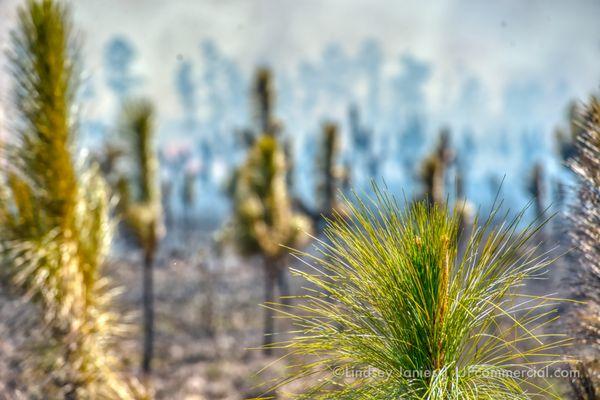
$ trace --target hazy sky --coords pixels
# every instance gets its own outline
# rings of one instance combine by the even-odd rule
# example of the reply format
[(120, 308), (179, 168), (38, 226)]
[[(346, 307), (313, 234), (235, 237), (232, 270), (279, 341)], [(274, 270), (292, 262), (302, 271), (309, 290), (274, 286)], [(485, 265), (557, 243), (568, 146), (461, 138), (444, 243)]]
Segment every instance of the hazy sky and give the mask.
[[(317, 59), (327, 43), (338, 42), (352, 55), (365, 38), (374, 38), (380, 42), (385, 52), (388, 72), (393, 72), (400, 55), (408, 51), (433, 64), (433, 75), (427, 87), (428, 100), (434, 106), (442, 107), (463, 77), (472, 74), (481, 80), (490, 94), (490, 106), (499, 108), (501, 91), (507, 81), (537, 79), (549, 85), (564, 85), (569, 96), (585, 96), (599, 85), (600, 77), (600, 0), (522, 0), (500, 1), (451, 0), (443, 1), (368, 0), (79, 0), (71, 2), (76, 24), (85, 39), (86, 70), (102, 84), (102, 60), (104, 45), (116, 34), (126, 35), (140, 51), (135, 67), (146, 79), (146, 90), (150, 96), (161, 100), (163, 113), (174, 114), (178, 105), (173, 80), (178, 56), (201, 62), (199, 44), (203, 39), (213, 39), (224, 53), (237, 61), (247, 72), (259, 62), (268, 62), (277, 68), (295, 68), (300, 60)], [(15, 6), (20, 0), (0, 0), (0, 37), (2, 47), (6, 47), (6, 31), (13, 21)], [(8, 81), (2, 76), (0, 86), (3, 98)], [(103, 110), (107, 104), (95, 104), (96, 110)]]
[[(486, 179), (491, 172), (499, 176), (507, 174), (506, 187), (520, 188), (527, 166), (519, 166), (520, 158), (530, 162), (541, 155), (528, 153), (532, 149), (553, 159), (553, 128), (564, 119), (565, 105), (573, 98), (584, 99), (600, 86), (600, 0), (279, 0), (71, 0), (76, 27), (84, 44), (85, 70), (95, 94), (84, 106), (83, 117), (114, 126), (116, 101), (107, 88), (103, 59), (107, 43), (116, 36), (126, 36), (138, 50), (133, 70), (144, 78), (143, 92), (157, 102), (160, 121), (160, 137), (171, 142), (191, 140), (184, 131), (177, 139), (182, 110), (174, 82), (174, 75), (183, 60), (191, 60), (196, 80), (200, 78), (203, 68), (200, 43), (210, 38), (226, 57), (235, 61), (248, 77), (258, 64), (269, 64), (275, 68), (277, 77), (295, 75), (301, 62), (322, 62), (323, 49), (336, 42), (348, 56), (354, 57), (365, 40), (374, 38), (384, 51), (384, 75), (388, 78), (398, 73), (401, 56), (409, 53), (431, 66), (431, 76), (425, 87), (429, 138), (440, 126), (449, 124), (456, 138), (470, 127), (489, 150), (478, 153), (478, 168), (472, 171), (471, 181), (479, 184), (476, 195), (484, 195)], [(306, 135), (311, 133), (325, 116), (344, 123), (347, 104), (355, 99), (345, 99), (337, 104), (319, 104), (316, 115), (304, 115), (304, 108), (292, 106), (295, 116), (284, 121), (287, 130)], [(24, 0), (0, 0), (0, 46), (4, 51), (8, 47), (7, 33), (15, 19), (15, 8)], [(521, 139), (511, 141), (513, 154), (509, 156), (495, 151), (508, 141), (507, 134), (531, 133), (530, 126), (541, 136), (534, 137), (526, 149)], [(5, 73), (0, 73), (0, 138), (6, 130), (2, 115), (11, 115), (6, 110), (9, 80)], [(475, 81), (481, 90), (476, 97), (464, 102), (465, 84)], [(382, 90), (393, 90), (389, 79), (384, 79)], [(237, 121), (248, 121), (249, 116), (240, 115)], [(224, 112), (221, 121), (232, 115)], [(387, 132), (398, 133), (397, 126)], [(6, 59), (0, 54), (0, 65)], [(388, 170), (386, 178), (394, 179)], [(382, 131), (375, 125), (375, 133)]]

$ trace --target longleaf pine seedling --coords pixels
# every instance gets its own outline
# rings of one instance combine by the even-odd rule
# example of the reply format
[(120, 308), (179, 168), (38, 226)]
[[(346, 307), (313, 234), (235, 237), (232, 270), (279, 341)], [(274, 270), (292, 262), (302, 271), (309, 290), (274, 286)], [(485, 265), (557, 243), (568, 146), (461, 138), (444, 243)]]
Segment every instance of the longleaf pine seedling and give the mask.
[[(290, 194), (290, 155), (286, 153), (280, 133), (281, 127), (274, 114), (275, 93), (272, 72), (264, 67), (257, 70), (252, 96), (256, 122), (255, 127), (258, 131), (252, 133), (246, 158), (235, 172), (230, 187), (233, 203), (233, 222), (232, 237), (241, 253), (245, 255), (260, 255), (263, 261), (265, 302), (273, 302), (275, 297), (275, 285), (279, 290), (279, 295), (285, 303), (289, 300), (289, 290), (287, 264), (287, 251), (280, 245), (301, 246), (307, 237), (302, 233), (311, 229), (311, 222), (303, 214), (295, 212)], [(274, 324), (271, 308), (266, 308), (264, 314), (264, 353), (269, 354), (272, 350), (267, 346), (273, 342)]]
[(585, 362), (578, 366), (581, 375), (580, 379), (572, 381), (576, 399), (594, 399), (600, 385), (600, 360), (598, 355), (600, 351), (600, 177), (600, 98), (592, 97), (584, 112), (578, 119), (581, 123), (574, 144), (573, 157), (570, 161), (570, 165), (578, 180), (577, 197), (569, 212), (571, 224), (570, 232), (578, 263), (575, 276), (573, 289), (577, 298), (587, 301), (585, 305), (577, 305), (570, 317), (575, 326), (575, 331)]
[(316, 164), (318, 168), (318, 183), (316, 189), (318, 204), (317, 223), (322, 225), (320, 216), (330, 217), (335, 210), (341, 213), (343, 212), (342, 207), (336, 196), (336, 192), (342, 189), (342, 184), (343, 176), (346, 172), (337, 165), (340, 149), (340, 135), (336, 123), (327, 122), (322, 125), (322, 136), (320, 149)]
[(260, 67), (256, 73), (253, 91), (253, 104), (256, 122), (256, 128), (260, 135), (266, 134), (267, 135), (277, 136), (278, 132), (278, 122), (274, 116), (275, 100), (275, 92), (273, 78), (271, 70), (266, 67)]
[(424, 197), (428, 202), (441, 204), (445, 201), (446, 181), (449, 166), (453, 161), (455, 156), (450, 144), (450, 131), (445, 127), (440, 133), (438, 143), (434, 152), (425, 158), (421, 166), (420, 176), (424, 187)]
[(161, 196), (158, 181), (158, 170), (159, 166), (154, 143), (154, 113), (152, 104), (148, 101), (143, 99), (128, 100), (123, 106), (122, 119), (122, 133), (126, 139), (131, 156), (130, 175), (121, 179), (119, 184), (120, 200), (120, 209), (123, 214), (124, 221), (131, 230), (144, 254), (143, 273), (143, 350), (141, 367), (144, 374), (148, 377), (152, 370), (152, 364), (154, 341), (154, 284), (153, 273), (154, 261), (160, 239), (164, 230), (162, 218)]
[[(286, 282), (286, 249), (280, 245), (299, 246), (307, 239), (303, 233), (311, 228), (310, 221), (302, 215), (294, 212), (285, 181), (285, 157), (275, 137), (268, 135), (261, 135), (249, 151), (246, 161), (237, 172), (234, 197), (234, 232), (236, 244), (241, 252), (246, 255), (258, 254), (262, 256), (265, 276), (265, 302), (272, 302), (274, 298), (274, 286), (278, 282), (281, 296), (288, 296)], [(265, 309), (264, 338), (264, 345), (272, 344), (273, 326), (272, 309)], [(270, 349), (266, 347), (265, 353), (269, 353)]]
[(79, 168), (73, 153), (77, 130), (76, 119), (72, 112), (77, 88), (77, 59), (66, 9), (59, 3), (51, 0), (28, 1), (19, 12), (19, 25), (13, 35), (12, 72), (15, 84), (15, 130), (11, 142), (4, 145), (0, 186), (0, 272), (6, 283), (37, 304), (43, 319), (43, 342), (32, 346), (25, 378), (30, 390), (39, 389), (40, 393), (31, 393), (32, 398), (112, 398), (127, 399), (135, 396), (117, 371), (119, 363), (111, 350), (114, 337), (120, 330), (117, 316), (110, 308), (112, 296), (101, 270), (112, 236), (107, 187), (95, 168)]
[(315, 253), (300, 255), (310, 268), (294, 271), (309, 283), (308, 294), (300, 296), (296, 305), (270, 305), (294, 323), (291, 340), (278, 343), (272, 347), (284, 349), (290, 359), (303, 360), (289, 368), (289, 376), (276, 384), (276, 389), (298, 379), (316, 382), (306, 391), (291, 397), (301, 399), (525, 399), (554, 397), (549, 380), (527, 378), (527, 372), (550, 366), (560, 359), (560, 347), (568, 345), (569, 339), (562, 335), (549, 333), (545, 328), (556, 318), (553, 298), (519, 295), (518, 288), (528, 278), (541, 277), (551, 258), (537, 255), (530, 240), (543, 223), (535, 223), (522, 228), (523, 212), (511, 220), (497, 225), (499, 207), (495, 207), (487, 219), (475, 222), (475, 227), (469, 234), (464, 253), (458, 251), (459, 216), (444, 205), (430, 204), (426, 200), (401, 207), (391, 194), (375, 188), (375, 196), (367, 200), (346, 201), (353, 219), (332, 217), (325, 230), (326, 239), (317, 244)]

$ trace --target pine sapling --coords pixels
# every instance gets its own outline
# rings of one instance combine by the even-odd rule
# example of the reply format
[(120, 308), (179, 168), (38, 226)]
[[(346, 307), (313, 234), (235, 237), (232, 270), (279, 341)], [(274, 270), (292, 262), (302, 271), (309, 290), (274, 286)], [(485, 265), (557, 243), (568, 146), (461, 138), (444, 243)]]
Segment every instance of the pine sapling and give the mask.
[(530, 195), (534, 198), (535, 202), (535, 208), (536, 218), (543, 219), (546, 209), (546, 192), (545, 179), (544, 168), (540, 163), (536, 163), (533, 167), (530, 175), (528, 184), (527, 189)]
[(271, 70), (265, 67), (261, 67), (256, 71), (253, 93), (253, 103), (256, 121), (256, 127), (259, 135), (265, 134), (272, 135), (278, 135), (278, 122), (274, 117), (275, 97), (275, 92), (273, 78)]
[(568, 214), (571, 224), (570, 231), (576, 263), (573, 291), (576, 297), (586, 302), (575, 307), (571, 320), (582, 353), (583, 363), (578, 367), (581, 379), (573, 380), (573, 387), (577, 400), (589, 400), (596, 397), (600, 383), (600, 361), (598, 357), (600, 353), (600, 188), (600, 100), (593, 96), (581, 117), (582, 124), (575, 142), (576, 149), (574, 158), (570, 162), (570, 166), (577, 178), (577, 196)]
[(130, 100), (124, 104), (121, 131), (129, 143), (129, 152), (132, 156), (130, 168), (131, 174), (121, 179), (120, 190), (120, 209), (123, 214), (124, 221), (130, 229), (143, 251), (143, 339), (142, 372), (147, 376), (151, 375), (154, 343), (154, 289), (153, 272), (154, 262), (160, 239), (163, 233), (160, 187), (158, 183), (158, 160), (154, 144), (154, 114), (152, 105), (147, 100)]
[(107, 186), (95, 167), (88, 167), (74, 156), (77, 136), (77, 118), (73, 113), (78, 80), (77, 52), (67, 10), (64, 5), (52, 0), (29, 1), (19, 11), (17, 29), (14, 33), (11, 54), (13, 79), (15, 83), (15, 129), (12, 141), (3, 146), (2, 175), (0, 179), (0, 260), (1, 274), (11, 286), (36, 304), (43, 316), (43, 342), (31, 347), (32, 375), (27, 378), (29, 388), (39, 390), (38, 397), (67, 399), (86, 398), (129, 399), (137, 396), (133, 386), (121, 377), (118, 358), (111, 349), (116, 335), (122, 331), (117, 314), (111, 310), (112, 296), (102, 266), (110, 245), (113, 224), (111, 220)]
[(435, 151), (424, 160), (421, 169), (421, 178), (424, 188), (424, 198), (431, 204), (441, 204), (445, 202), (446, 184), (446, 176), (450, 163), (454, 160), (454, 155), (450, 145), (450, 134), (447, 129), (443, 129), (440, 133), (438, 144)]
[(295, 305), (277, 305), (280, 315), (292, 320), (291, 339), (271, 346), (285, 350), (292, 358), (306, 357), (303, 363), (289, 366), (289, 375), (277, 384), (275, 389), (299, 379), (308, 378), (314, 383), (302, 393), (290, 394), (291, 399), (479, 399), (502, 400), (507, 399), (560, 398), (553, 393), (550, 381), (528, 379), (523, 372), (548, 366), (562, 359), (560, 347), (568, 345), (570, 338), (543, 329), (555, 317), (556, 298), (521, 295), (518, 289), (525, 279), (540, 276), (552, 261), (547, 255), (537, 255), (531, 238), (540, 227), (538, 222), (522, 228), (523, 212), (500, 225), (493, 223), (500, 217), (498, 207), (484, 220), (477, 218), (462, 255), (458, 248), (459, 216), (443, 204), (429, 204), (426, 200), (401, 207), (393, 196), (375, 188), (375, 197), (362, 200), (357, 197), (347, 203), (353, 219), (334, 217), (325, 229), (326, 240), (317, 242), (315, 252), (298, 254), (308, 267), (293, 271), (310, 285), (306, 295), (299, 296)]
[[(261, 254), (264, 263), (265, 287), (265, 303), (272, 303), (275, 299), (274, 292), (275, 284), (279, 285), (280, 293), (286, 303), (288, 294), (286, 259), (287, 251), (284, 246), (300, 245), (304, 238), (303, 232), (310, 230), (310, 223), (306, 218), (296, 213), (292, 209), (285, 179), (285, 157), (275, 137), (263, 134), (254, 144), (248, 154), (246, 161), (237, 172), (234, 195), (234, 232), (237, 245), (243, 254)], [(274, 331), (272, 310), (268, 306), (265, 310), (264, 333), (265, 353), (269, 353)]]

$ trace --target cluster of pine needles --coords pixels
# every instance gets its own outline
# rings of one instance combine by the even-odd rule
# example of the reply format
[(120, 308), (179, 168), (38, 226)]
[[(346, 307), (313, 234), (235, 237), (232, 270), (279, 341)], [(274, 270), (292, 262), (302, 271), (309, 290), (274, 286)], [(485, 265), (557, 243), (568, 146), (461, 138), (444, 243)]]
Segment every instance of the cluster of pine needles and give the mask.
[[(385, 191), (374, 188), (374, 197), (362, 201), (358, 196), (346, 201), (352, 218), (333, 217), (327, 224), (324, 240), (318, 241), (314, 252), (297, 254), (310, 267), (293, 271), (309, 283), (308, 295), (299, 296), (295, 305), (270, 304), (282, 315), (294, 322), (290, 340), (277, 343), (272, 346), (284, 349), (290, 359), (309, 357), (312, 361), (290, 366), (288, 376), (274, 385), (276, 389), (298, 379), (319, 377), (309, 391), (292, 397), (302, 399), (511, 399), (556, 398), (550, 379), (530, 379), (527, 372), (551, 367), (562, 361), (561, 348), (571, 343), (565, 335), (549, 333), (547, 328), (556, 318), (557, 298), (523, 295), (522, 288), (527, 279), (543, 279), (546, 268), (553, 260), (547, 252), (540, 252), (533, 239), (546, 221), (539, 221), (523, 226), (524, 210), (511, 220), (500, 214), (501, 203), (484, 219), (476, 218), (474, 229), (463, 239), (459, 230), (459, 212), (450, 212), (447, 206), (420, 202), (400, 206), (397, 200)], [(467, 242), (460, 252), (459, 239)]]

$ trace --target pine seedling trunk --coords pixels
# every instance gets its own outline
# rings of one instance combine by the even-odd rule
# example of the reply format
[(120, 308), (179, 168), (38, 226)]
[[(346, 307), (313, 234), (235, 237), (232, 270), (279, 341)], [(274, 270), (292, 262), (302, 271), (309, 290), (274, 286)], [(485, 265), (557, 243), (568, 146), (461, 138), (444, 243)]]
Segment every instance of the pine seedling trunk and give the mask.
[(146, 249), (144, 254), (143, 275), (143, 345), (142, 368), (143, 374), (147, 376), (151, 374), (152, 370), (152, 365), (154, 341), (154, 278), (153, 274), (154, 260), (155, 253), (154, 249)]
[(264, 294), (264, 326), (263, 353), (266, 355), (272, 355), (272, 350), (271, 345), (273, 344), (274, 326), (274, 313), (271, 305), (275, 302), (275, 286), (278, 276), (278, 262), (274, 258), (266, 257), (264, 261), (264, 275), (265, 279)]
[(208, 272), (207, 290), (205, 304), (203, 311), (203, 322), (204, 320), (206, 334), (211, 338), (214, 338), (216, 334), (215, 318), (215, 314), (214, 310), (215, 306), (214, 301), (214, 280), (211, 273)]

